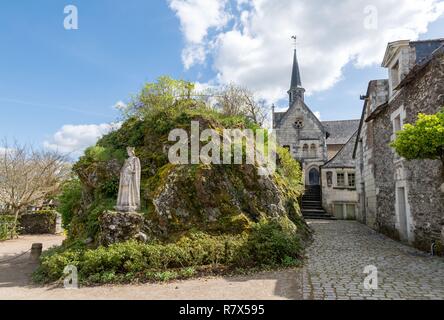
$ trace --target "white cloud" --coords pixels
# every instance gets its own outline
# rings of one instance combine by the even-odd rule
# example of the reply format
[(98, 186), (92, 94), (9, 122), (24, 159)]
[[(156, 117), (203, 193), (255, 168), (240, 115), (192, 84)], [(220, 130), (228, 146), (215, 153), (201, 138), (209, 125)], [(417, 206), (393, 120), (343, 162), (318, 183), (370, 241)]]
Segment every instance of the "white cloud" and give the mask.
[(120, 127), (121, 123), (111, 123), (113, 124), (85, 125), (64, 125), (60, 130), (56, 132), (50, 140), (44, 141), (44, 147), (50, 150), (57, 151), (65, 154), (69, 154), (73, 157), (79, 157), (86, 148), (95, 144), (100, 137)]
[(184, 34), (187, 45), (182, 54), (182, 57), (185, 68), (189, 68), (196, 63), (204, 63), (206, 55), (206, 45), (202, 45), (205, 42), (210, 29), (214, 29), (219, 30), (226, 25), (230, 18), (230, 14), (225, 10), (228, 0), (169, 0), (169, 6), (176, 14), (180, 21), (183, 34)]
[(113, 107), (115, 109), (119, 111), (125, 111), (127, 109), (128, 105), (122, 101), (118, 101), (118, 103), (117, 101)]
[[(331, 88), (343, 77), (342, 73), (344, 66), (351, 62), (358, 68), (380, 63), (388, 42), (403, 39), (415, 40), (421, 34), (426, 32), (429, 24), (441, 16), (444, 11), (444, 2), (440, 0), (346, 0), (336, 1), (314, 0), (238, 0), (237, 6), (227, 6), (226, 1), (186, 0), (170, 0), (170, 6), (179, 18), (187, 44), (183, 54), (184, 66), (188, 68), (197, 63), (205, 64), (207, 55), (211, 54), (213, 63), (212, 67), (217, 73), (216, 81), (222, 84), (232, 82), (246, 86), (258, 92), (270, 102), (284, 97), (289, 85), (292, 60), (292, 45), (289, 37), (294, 34), (298, 34), (298, 52), (303, 84), (309, 94)], [(368, 13), (365, 9), (370, 5), (377, 9), (377, 30), (365, 28), (365, 23)], [(235, 21), (227, 27), (228, 16)], [(208, 29), (216, 27), (216, 31), (209, 35)]]
[(12, 148), (8, 148), (0, 147), (0, 156), (4, 156), (8, 154), (11, 154), (16, 150)]

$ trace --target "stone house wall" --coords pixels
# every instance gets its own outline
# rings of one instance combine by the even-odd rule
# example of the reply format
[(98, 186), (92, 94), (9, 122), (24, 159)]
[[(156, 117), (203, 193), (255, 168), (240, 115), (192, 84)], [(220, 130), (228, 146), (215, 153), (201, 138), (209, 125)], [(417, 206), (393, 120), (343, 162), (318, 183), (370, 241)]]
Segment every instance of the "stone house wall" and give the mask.
[(393, 130), (393, 117), (400, 113), (403, 124), (416, 122), (418, 113), (432, 114), (438, 112), (444, 104), (444, 55), (435, 58), (408, 84), (396, 95), (386, 108), (373, 121), (374, 131), (373, 157), (374, 161), (375, 181), (378, 187), (377, 196), (377, 214), (374, 227), (380, 231), (396, 239), (401, 239), (399, 218), (397, 214), (397, 202), (396, 188), (400, 186), (405, 188), (407, 196), (408, 234), (408, 240), (419, 249), (429, 251), (432, 241), (436, 241), (441, 248), (444, 243), (444, 195), (440, 189), (442, 182), (442, 166), (440, 161), (417, 160), (413, 161), (406, 161), (397, 156), (389, 144), (395, 137)]
[[(348, 174), (355, 174), (355, 168), (327, 168), (321, 170), (322, 190), (322, 204), (325, 210), (330, 214), (334, 216), (338, 219), (347, 219), (352, 220), (356, 219), (358, 199), (358, 196), (356, 191), (356, 187), (348, 187)], [(345, 186), (337, 186), (337, 173), (343, 173), (345, 177)], [(353, 213), (347, 211), (347, 205), (355, 207)], [(341, 212), (338, 213), (335, 209), (335, 205), (343, 207)]]
[(368, 225), (372, 228), (376, 229), (377, 203), (377, 196), (379, 192), (375, 182), (375, 160), (374, 156), (375, 138), (375, 126), (373, 121), (367, 122), (365, 120), (376, 108), (386, 102), (388, 98), (388, 84), (387, 80), (376, 80), (369, 83), (368, 98), (365, 103), (362, 120), (360, 134), (355, 152), (356, 168), (356, 182), (359, 201), (359, 208), (357, 216), (357, 220)]

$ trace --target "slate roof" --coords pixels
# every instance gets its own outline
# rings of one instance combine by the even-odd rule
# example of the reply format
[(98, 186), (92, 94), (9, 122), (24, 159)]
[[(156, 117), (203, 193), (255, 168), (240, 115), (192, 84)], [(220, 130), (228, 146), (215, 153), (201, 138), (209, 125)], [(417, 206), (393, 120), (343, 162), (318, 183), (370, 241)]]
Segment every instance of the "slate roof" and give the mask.
[(286, 112), (275, 112), (274, 115), (273, 128), (279, 127), (278, 126), (280, 123), (281, 119), (285, 116)]
[(431, 53), (429, 55), (422, 58), (419, 63), (417, 63), (395, 89), (397, 90), (403, 87), (411, 82), (415, 80), (416, 76), (426, 67), (427, 67), (430, 62), (437, 57), (441, 57), (444, 53), (444, 41), (443, 43)]
[[(442, 57), (444, 54), (444, 39), (438, 39), (434, 40), (411, 42), (415, 44), (422, 43), (435, 43), (435, 46), (436, 47), (430, 46), (427, 47), (428, 51), (423, 47), (421, 52), (423, 56), (421, 58), (417, 63), (409, 72), (405, 77), (399, 84), (395, 89), (398, 90), (404, 87), (410, 83), (416, 80), (416, 79), (423, 69), (425, 69), (434, 59)], [(367, 122), (373, 120), (383, 111), (388, 107), (389, 103), (384, 103), (376, 108), (365, 120)], [(436, 45), (437, 42), (440, 46)]]
[(355, 144), (357, 137), (357, 131), (355, 131), (355, 132), (352, 136), (348, 141), (334, 157), (321, 168), (354, 168), (355, 166), (355, 161), (353, 158), (353, 153)]
[(327, 145), (345, 145), (359, 128), (360, 120), (351, 120), (329, 121), (325, 121), (321, 122), (329, 136), (327, 140)]

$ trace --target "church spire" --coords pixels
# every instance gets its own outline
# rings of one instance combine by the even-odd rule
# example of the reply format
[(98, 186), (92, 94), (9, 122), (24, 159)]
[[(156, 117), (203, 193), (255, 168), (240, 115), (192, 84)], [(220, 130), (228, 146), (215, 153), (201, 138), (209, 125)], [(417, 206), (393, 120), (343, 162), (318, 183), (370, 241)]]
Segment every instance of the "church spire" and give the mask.
[(297, 56), (296, 43), (296, 36), (291, 37), (294, 41), (294, 51), (293, 64), (291, 80), (290, 90), (288, 91), (289, 97), (290, 106), (298, 99), (304, 100), (304, 96), (305, 90), (302, 86), (302, 83), (299, 69), (299, 65)]
[(302, 87), (300, 74), (298, 61), (297, 56), (297, 51), (295, 47), (294, 51), (293, 66), (292, 72), (291, 83), (290, 89), (300, 87)]

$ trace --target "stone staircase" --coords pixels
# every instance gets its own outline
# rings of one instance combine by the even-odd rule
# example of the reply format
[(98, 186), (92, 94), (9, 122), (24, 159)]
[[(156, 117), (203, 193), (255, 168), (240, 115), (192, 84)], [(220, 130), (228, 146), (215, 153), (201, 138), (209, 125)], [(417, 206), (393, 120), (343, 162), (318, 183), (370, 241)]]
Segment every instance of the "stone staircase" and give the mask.
[(302, 213), (305, 219), (328, 220), (335, 220), (334, 217), (329, 214), (323, 209), (321, 199), (321, 186), (307, 186), (304, 194), (302, 198)]

